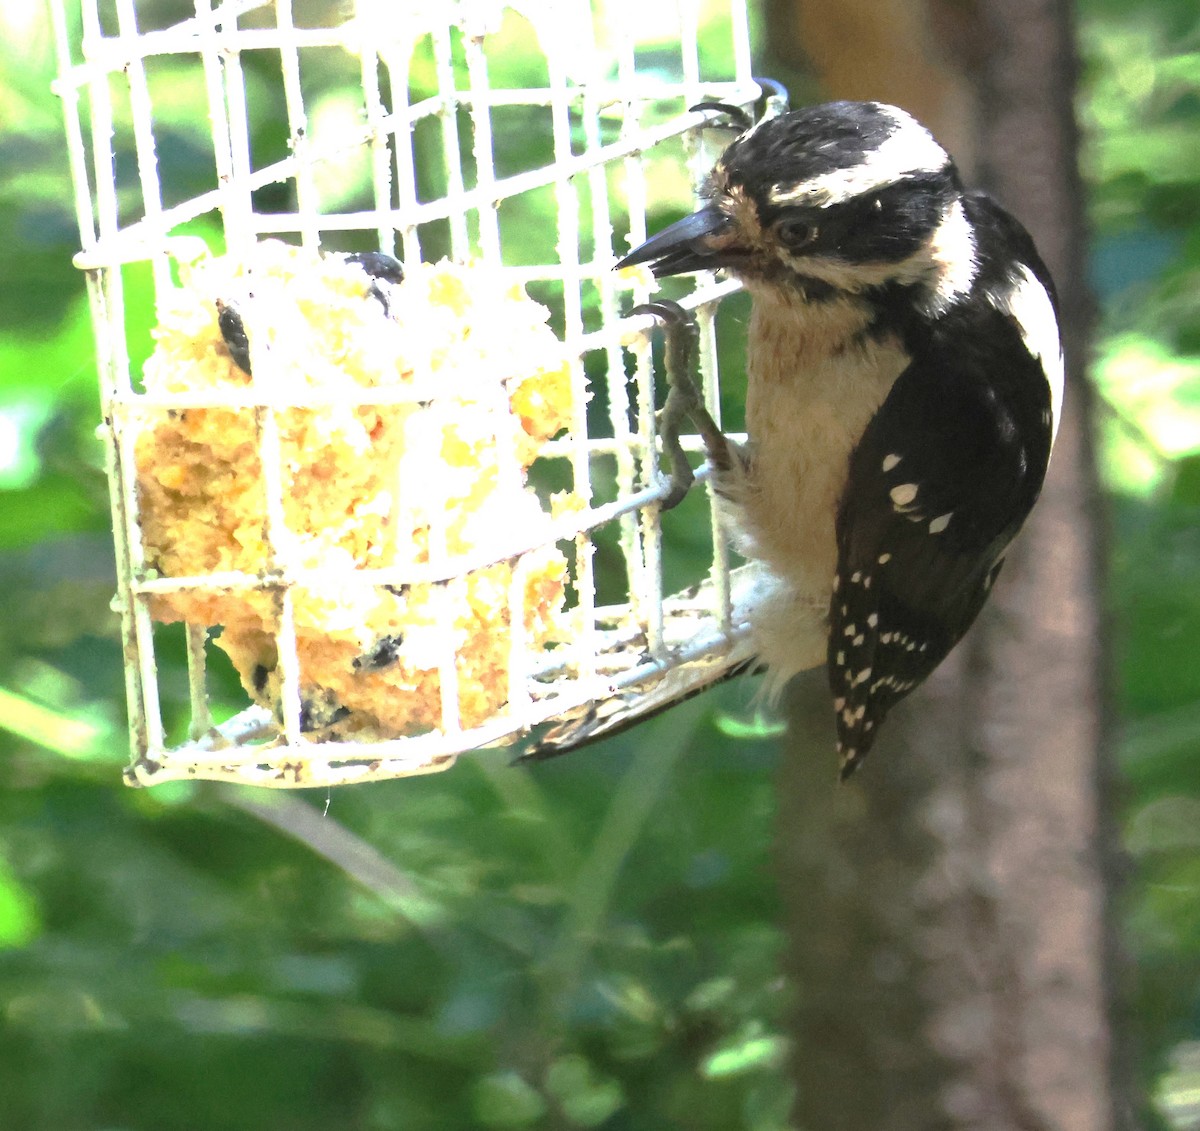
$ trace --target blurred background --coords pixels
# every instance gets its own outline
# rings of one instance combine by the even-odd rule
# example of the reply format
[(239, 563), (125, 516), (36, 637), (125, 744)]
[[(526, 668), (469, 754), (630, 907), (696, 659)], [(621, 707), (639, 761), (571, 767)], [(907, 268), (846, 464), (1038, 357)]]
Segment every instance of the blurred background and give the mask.
[[(511, 768), (503, 752), (467, 757), (448, 773), (314, 797), (188, 783), (132, 792), (119, 783), (127, 752), (121, 648), (110, 603), (114, 582), (93, 350), (66, 159), (48, 19), (39, 4), (0, 3), (0, 602), (0, 1127), (32, 1131), (155, 1129), (689, 1128), (696, 1131), (973, 1126), (969, 1114), (903, 1122), (895, 1101), (886, 1120), (818, 1121), (803, 1066), (824, 1063), (796, 1012), (821, 995), (795, 954), (799, 917), (833, 950), (852, 951), (789, 881), (795, 833), (779, 816), (779, 788), (796, 782), (785, 761), (797, 750), (831, 788), (835, 769), (826, 731), (781, 743), (781, 726), (751, 725), (748, 688), (730, 684), (604, 746), (533, 768)], [(1083, 839), (1106, 844), (1097, 940), (1111, 1065), (1104, 1125), (1200, 1128), (1200, 304), (1200, 20), (1192, 0), (1085, 0), (1058, 8), (1078, 56), (1050, 75), (1076, 106), (1082, 186), (1066, 180), (1087, 233), (1070, 307), (1092, 397), (1093, 452), (1078, 444), (1084, 481), (1073, 502), (1100, 550), (1094, 617), (1102, 650), (1094, 728), (1098, 824)], [(988, 4), (772, 3), (751, 9), (761, 68), (791, 81), (795, 103), (833, 94), (898, 100), (928, 120), (978, 179), (989, 180), (987, 133), (953, 75), (937, 83), (916, 48), (890, 73), (871, 56), (927, 16), (953, 40), (958, 67), (991, 49), (974, 24)], [(204, 103), (181, 89), (158, 155), (179, 198), (206, 184)], [(183, 650), (166, 643), (164, 709), (178, 725), (188, 709)], [(193, 10), (178, 0), (139, 0), (143, 26), (166, 26)], [(155, 312), (131, 272), (131, 337), (146, 342)], [(332, 74), (313, 126), (334, 130), (346, 108)], [(872, 821), (871, 795), (850, 784), (835, 802), (859, 822)], [(265, 97), (251, 133), (278, 148), (281, 125)], [(680, 214), (679, 183), (662, 184), (663, 223)], [(1064, 1117), (1012, 1126), (1100, 1127)], [(888, 1068), (915, 1080), (918, 1069), (894, 1052)], [(841, 1064), (852, 1091), (869, 1066)], [(1086, 487), (1093, 453), (1101, 491)]]

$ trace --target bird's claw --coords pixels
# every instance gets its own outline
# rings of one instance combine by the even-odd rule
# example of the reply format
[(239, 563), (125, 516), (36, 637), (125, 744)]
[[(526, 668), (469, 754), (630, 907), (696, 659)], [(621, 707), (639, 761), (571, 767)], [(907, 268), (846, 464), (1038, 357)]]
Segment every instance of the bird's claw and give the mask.
[(710, 111), (728, 120), (723, 122), (716, 117), (705, 125), (733, 127), (742, 132), (750, 130), (759, 119), (780, 115), (788, 110), (789, 94), (787, 88), (777, 80), (769, 78), (755, 78), (754, 82), (759, 86), (761, 93), (755, 104), (754, 113), (741, 106), (716, 100), (704, 100), (689, 107), (690, 112)]
[(681, 442), (680, 433), (684, 419), (691, 419), (703, 439), (710, 464), (718, 471), (730, 469), (732, 458), (727, 439), (707, 409), (692, 376), (699, 339), (699, 328), (693, 316), (672, 300), (659, 299), (633, 308), (631, 315), (647, 314), (656, 318), (665, 331), (665, 361), (668, 395), (659, 416), (659, 429), (663, 450), (670, 468), (670, 486), (659, 504), (663, 510), (672, 509), (683, 500), (696, 478)]
[(712, 100), (704, 100), (689, 107), (690, 112), (712, 111), (716, 114), (727, 118), (729, 122), (722, 122), (716, 119), (704, 123), (705, 126), (725, 126), (735, 128), (743, 132), (750, 129), (754, 123), (754, 119), (748, 110), (738, 105)]
[(789, 108), (790, 97), (787, 87), (780, 81), (772, 78), (756, 77), (754, 80), (761, 90), (760, 99), (762, 109), (759, 118), (773, 118), (786, 112)]

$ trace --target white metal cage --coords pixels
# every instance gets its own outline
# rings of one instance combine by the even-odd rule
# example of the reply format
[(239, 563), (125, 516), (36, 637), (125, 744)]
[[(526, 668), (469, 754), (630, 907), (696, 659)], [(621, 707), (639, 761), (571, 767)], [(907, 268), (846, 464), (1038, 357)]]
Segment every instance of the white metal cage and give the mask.
[[(720, 521), (710, 506), (706, 522), (713, 552), (705, 576), (672, 593), (665, 579), (659, 503), (669, 486), (658, 455), (650, 317), (621, 314), (650, 295), (649, 280), (614, 275), (616, 258), (645, 237), (648, 197), (670, 190), (681, 208), (712, 160), (700, 143), (706, 116), (687, 109), (704, 98), (750, 107), (761, 95), (752, 77), (744, 0), (689, 0), (637, 7), (625, 0), (357, 0), (353, 5), (292, 0), (194, 0), (194, 11), (162, 0), (53, 0), (60, 74), (82, 247), (95, 327), (116, 544), (132, 746), (131, 785), (195, 777), (276, 786), (321, 786), (445, 769), (464, 750), (519, 739), (620, 696), (665, 701), (740, 663), (749, 652)], [(482, 560), (433, 559), (416, 575), (393, 566), (301, 573), (280, 559), (232, 576), (162, 576), (147, 560), (141, 528), (135, 445), (150, 413), (182, 409), (197, 399), (147, 391), (139, 379), (134, 290), (149, 281), (159, 305), (178, 290), (178, 250), (198, 233), (235, 255), (267, 236), (315, 249), (383, 249), (410, 265), (436, 254), (495, 266), (549, 305), (570, 376), (577, 417), (537, 458), (562, 468), (576, 502), (537, 536), (565, 549), (570, 633), (552, 648), (533, 649), (520, 629), (520, 561), (537, 546), (514, 537)], [(291, 595), (296, 585), (455, 585), (469, 569), (511, 561), (506, 694), (490, 718), (465, 723), (459, 711), (454, 633), (447, 627), (437, 667), (440, 702), (436, 726), (380, 740), (308, 733)], [(214, 721), (209, 694), (213, 624), (185, 624), (192, 715), (185, 735), (163, 717), (158, 653), (164, 634), (151, 615), (156, 596), (209, 587), (268, 593), (277, 606), (278, 699)], [(703, 276), (681, 303), (696, 314), (701, 332), (699, 365), (706, 403), (718, 412), (714, 313), (734, 285)], [(255, 378), (238, 409), (259, 414), (268, 511), (280, 515), (286, 476), (268, 472), (279, 412), (295, 401)], [(627, 591), (614, 602), (598, 587), (597, 546)], [(192, 180), (181, 186), (163, 150), (189, 146)], [(251, 127), (265, 99), (279, 121), (272, 137)], [(205, 137), (193, 131), (198, 102), (212, 127)]]

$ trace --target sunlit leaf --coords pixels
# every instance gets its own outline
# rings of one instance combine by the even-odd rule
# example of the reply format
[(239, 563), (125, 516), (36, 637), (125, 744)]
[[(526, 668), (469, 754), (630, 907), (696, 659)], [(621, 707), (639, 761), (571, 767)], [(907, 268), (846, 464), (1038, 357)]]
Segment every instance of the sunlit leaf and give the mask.
[(42, 931), (34, 897), (15, 875), (6, 861), (0, 858), (0, 948), (22, 947), (31, 942)]
[(709, 1078), (723, 1078), (775, 1067), (781, 1063), (786, 1052), (788, 1042), (779, 1035), (762, 1033), (756, 1025), (750, 1025), (746, 1031), (724, 1044), (705, 1058), (700, 1066), (702, 1075)]
[(109, 729), (102, 724), (81, 718), (77, 712), (61, 713), (0, 686), (0, 728), (69, 758), (91, 758), (102, 752), (102, 740), (109, 736)]
[(783, 719), (770, 717), (762, 713), (757, 713), (749, 717), (740, 717), (728, 712), (718, 712), (714, 718), (714, 724), (721, 733), (730, 738), (741, 740), (762, 740), (778, 738), (787, 732), (787, 723)]

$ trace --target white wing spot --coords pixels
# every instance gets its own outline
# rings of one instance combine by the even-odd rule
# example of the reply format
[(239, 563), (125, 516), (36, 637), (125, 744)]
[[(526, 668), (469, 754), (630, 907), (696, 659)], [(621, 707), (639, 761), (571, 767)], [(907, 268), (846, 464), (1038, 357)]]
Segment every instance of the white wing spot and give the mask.
[(933, 519), (929, 524), (929, 532), (932, 534), (939, 534), (945, 531), (951, 521), (952, 513), (947, 513)]
[(871, 613), (867, 619), (868, 626), (873, 628), (877, 626), (879, 618), (877, 613)]
[(892, 471), (901, 461), (901, 456), (893, 453), (885, 456), (882, 462), (882, 470), (886, 473)]
[(887, 562), (891, 560), (892, 555), (889, 553), (884, 553), (879, 556), (877, 560), (880, 565), (886, 564)]
[(915, 483), (905, 483), (892, 488), (889, 493), (893, 504), (897, 507), (908, 507), (915, 499), (919, 489)]

